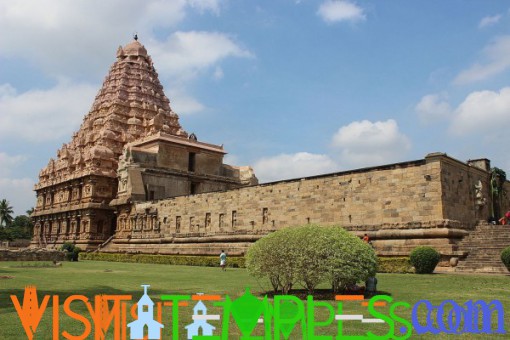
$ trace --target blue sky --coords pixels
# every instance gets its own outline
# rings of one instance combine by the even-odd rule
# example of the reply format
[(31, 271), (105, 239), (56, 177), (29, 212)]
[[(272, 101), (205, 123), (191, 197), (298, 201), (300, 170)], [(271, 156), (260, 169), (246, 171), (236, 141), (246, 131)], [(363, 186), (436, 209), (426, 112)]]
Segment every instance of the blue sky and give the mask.
[(228, 152), (225, 162), (237, 165), (251, 165), (262, 182), (291, 178), (422, 158), (430, 152), (443, 152), (460, 160), (489, 158), (493, 165), (510, 172), (510, 160), (507, 141), (510, 132), (510, 3), (506, 1), (467, 0), (433, 1), (382, 1), (282, 0), (260, 1), (224, 0), (108, 0), (34, 0), (16, 1), (0, 0), (0, 184), (0, 198), (8, 198), (18, 215), (36, 203), (32, 189), (40, 170), (79, 127), (116, 56), (117, 46), (129, 43), (135, 31), (152, 57), (167, 95), (185, 130), (196, 134), (200, 140), (223, 145)]

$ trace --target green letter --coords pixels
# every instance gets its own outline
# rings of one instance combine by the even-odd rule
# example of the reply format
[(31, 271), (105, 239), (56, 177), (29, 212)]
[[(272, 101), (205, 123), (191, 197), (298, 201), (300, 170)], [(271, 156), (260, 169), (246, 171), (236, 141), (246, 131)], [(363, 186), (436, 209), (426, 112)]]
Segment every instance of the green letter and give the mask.
[[(315, 336), (314, 331), (315, 327), (321, 327), (330, 325), (334, 319), (334, 309), (329, 302), (314, 302), (313, 297), (309, 295), (307, 299), (307, 316), (308, 340), (322, 340), (320, 339), (328, 340), (332, 339), (332, 336), (325, 335), (323, 336)], [(315, 307), (324, 307), (329, 310), (329, 315), (327, 320), (322, 322), (315, 322), (314, 317), (314, 311)]]
[(296, 297), (284, 295), (286, 296), (276, 296), (274, 299), (274, 340), (280, 340), (280, 331), (284, 334), (284, 339), (288, 339), (296, 323), (301, 319), (301, 325), (303, 336), (303, 338), (306, 338), (306, 325), (304, 319), (304, 306), (301, 300)]
[(382, 336), (379, 336), (371, 332), (367, 332), (367, 336), (371, 339), (392, 339), (394, 334), (394, 322), (392, 318), (385, 315), (376, 310), (374, 306), (375, 302), (379, 300), (385, 301), (389, 304), (393, 301), (393, 297), (382, 295), (378, 295), (371, 298), (369, 302), (368, 309), (370, 313), (374, 318), (378, 318), (384, 320), (390, 327), (389, 332)]
[(183, 301), (192, 299), (190, 295), (162, 295), (161, 298), (162, 301), (172, 301), (172, 338), (175, 339), (179, 339), (179, 328), (178, 307), (179, 301)]

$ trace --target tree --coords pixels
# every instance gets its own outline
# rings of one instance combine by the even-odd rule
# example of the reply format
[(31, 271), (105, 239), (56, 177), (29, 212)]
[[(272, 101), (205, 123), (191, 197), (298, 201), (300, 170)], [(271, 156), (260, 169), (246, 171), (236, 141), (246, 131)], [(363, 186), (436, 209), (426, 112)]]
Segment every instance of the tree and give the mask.
[(20, 215), (15, 217), (9, 229), (11, 229), (11, 235), (13, 239), (31, 239), (33, 232), (33, 224), (29, 216), (24, 215)]
[(13, 210), (12, 206), (10, 206), (8, 201), (6, 199), (2, 199), (0, 202), (0, 226), (2, 226), (7, 227), (13, 220), (12, 213), (13, 215)]

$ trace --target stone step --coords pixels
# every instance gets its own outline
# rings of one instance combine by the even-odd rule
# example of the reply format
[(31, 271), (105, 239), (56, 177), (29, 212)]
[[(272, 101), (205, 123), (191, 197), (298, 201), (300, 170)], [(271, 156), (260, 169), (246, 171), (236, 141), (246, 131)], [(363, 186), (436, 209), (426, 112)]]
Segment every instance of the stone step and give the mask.
[[(476, 235), (470, 235), (468, 240), (470, 241), (469, 243), (473, 242), (478, 243), (482, 243), (487, 241), (493, 242), (500, 244), (505, 244), (509, 245), (510, 239), (504, 238), (505, 239), (500, 238), (482, 237), (480, 237), (476, 238)], [(465, 241), (461, 241), (459, 244), (465, 243)]]
[(456, 269), (455, 272), (464, 273), (472, 273), (477, 274), (475, 273), (486, 274), (508, 274), (508, 271), (496, 270), (495, 269), (486, 267), (488, 268), (483, 267), (485, 268), (473, 269), (474, 268), (466, 269)]
[(455, 271), (461, 272), (486, 273), (493, 273), (508, 274), (508, 271), (502, 263), (500, 259), (500, 255), (502, 250), (510, 245), (510, 226), (482, 224), (477, 226), (468, 236), (461, 241), (458, 245), (459, 250), (467, 252), (467, 256), (459, 261), (458, 265), (455, 267)]
[(490, 267), (501, 268), (505, 268), (505, 266), (503, 264), (495, 262), (489, 261), (473, 261), (467, 262), (459, 261), (459, 263), (457, 267)]
[(467, 255), (476, 256), (480, 256), (495, 257), (499, 259), (501, 255), (501, 251), (495, 250), (497, 251), (484, 251), (480, 249), (474, 249), (472, 250), (467, 250)]
[(491, 261), (484, 261), (474, 260), (467, 263), (463, 261), (459, 261), (459, 262), (458, 266), (475, 265), (488, 265), (500, 267), (504, 268), (504, 266), (501, 262)]

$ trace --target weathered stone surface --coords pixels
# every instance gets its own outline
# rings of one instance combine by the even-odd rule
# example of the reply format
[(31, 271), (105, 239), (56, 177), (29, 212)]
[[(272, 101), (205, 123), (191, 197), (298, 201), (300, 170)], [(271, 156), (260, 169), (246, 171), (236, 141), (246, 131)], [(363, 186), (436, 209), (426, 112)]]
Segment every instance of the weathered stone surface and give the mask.
[(43, 249), (39, 248), (40, 249), (33, 249), (11, 250), (4, 250), (0, 249), (0, 261), (63, 261), (65, 258), (65, 252), (54, 250)]

